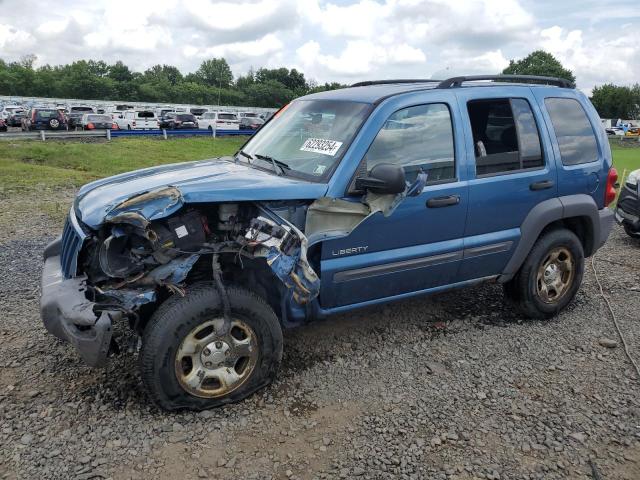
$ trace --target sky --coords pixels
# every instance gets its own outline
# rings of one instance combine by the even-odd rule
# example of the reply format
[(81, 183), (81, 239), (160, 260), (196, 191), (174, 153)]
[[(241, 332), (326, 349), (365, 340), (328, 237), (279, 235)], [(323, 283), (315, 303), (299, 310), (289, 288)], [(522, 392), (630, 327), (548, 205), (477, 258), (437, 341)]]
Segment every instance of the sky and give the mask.
[(586, 91), (602, 83), (632, 84), (640, 81), (640, 9), (637, 4), (582, 0), (363, 0), (356, 1), (284, 0), (235, 0), (231, 2), (200, 0), (94, 0), (90, 2), (74, 0), (0, 0), (0, 58), (10, 62), (30, 53), (37, 56), (36, 65), (68, 63), (80, 59), (103, 60), (110, 63), (120, 60), (138, 72), (156, 64), (175, 64), (184, 74), (196, 70), (203, 59), (225, 56), (236, 77), (251, 69), (281, 67), (296, 68), (318, 83), (331, 82), (351, 83), (363, 80), (390, 78), (440, 78), (463, 74), (497, 73), (507, 66), (509, 59), (519, 59), (538, 48), (551, 53), (576, 74), (578, 87)]

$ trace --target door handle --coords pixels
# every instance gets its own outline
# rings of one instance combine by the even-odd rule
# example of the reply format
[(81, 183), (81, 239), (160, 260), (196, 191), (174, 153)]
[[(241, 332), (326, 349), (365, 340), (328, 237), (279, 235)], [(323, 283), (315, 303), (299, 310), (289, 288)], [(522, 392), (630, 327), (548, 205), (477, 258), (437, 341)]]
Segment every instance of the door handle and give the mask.
[(426, 205), (429, 208), (439, 208), (449, 206), (457, 205), (460, 201), (460, 197), (457, 195), (448, 195), (450, 196), (435, 197), (427, 200)]
[(534, 191), (548, 189), (553, 187), (554, 183), (552, 180), (544, 180), (536, 182), (530, 184), (530, 190)]

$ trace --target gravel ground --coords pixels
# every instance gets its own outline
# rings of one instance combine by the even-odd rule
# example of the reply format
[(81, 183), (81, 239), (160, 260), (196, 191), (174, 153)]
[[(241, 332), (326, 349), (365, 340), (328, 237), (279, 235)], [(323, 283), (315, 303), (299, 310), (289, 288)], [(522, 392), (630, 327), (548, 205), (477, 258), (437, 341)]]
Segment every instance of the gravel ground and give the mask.
[[(500, 286), (490, 285), (369, 309), (285, 333), (285, 355), (282, 373), (275, 384), (239, 405), (200, 413), (167, 414), (149, 405), (139, 385), (134, 353), (120, 355), (103, 371), (83, 366), (71, 347), (46, 334), (39, 318), (38, 301), (42, 249), (60, 227), (45, 216), (37, 216), (0, 242), (0, 479), (170, 478), (291, 479), (337, 478), (526, 479), (592, 478), (590, 461), (605, 479), (640, 479), (640, 385), (619, 343), (611, 349), (601, 345), (603, 338), (618, 340), (590, 270), (575, 303), (558, 318), (544, 322), (524, 321), (503, 304)], [(640, 359), (640, 273), (640, 245), (616, 229), (606, 247), (596, 256), (600, 276), (633, 353)]]

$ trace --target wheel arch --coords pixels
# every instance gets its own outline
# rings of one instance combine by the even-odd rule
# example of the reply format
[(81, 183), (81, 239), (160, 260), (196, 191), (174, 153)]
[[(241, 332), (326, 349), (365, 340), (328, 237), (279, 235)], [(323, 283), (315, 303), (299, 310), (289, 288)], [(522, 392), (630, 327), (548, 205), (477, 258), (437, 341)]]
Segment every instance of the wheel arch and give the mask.
[(586, 258), (594, 254), (598, 247), (597, 241), (600, 237), (600, 225), (598, 208), (593, 198), (585, 194), (572, 195), (549, 199), (538, 204), (530, 211), (520, 227), (521, 233), (519, 242), (511, 258), (498, 279), (502, 283), (509, 281), (518, 271), (528, 255), (531, 249), (540, 236), (551, 230), (559, 228), (566, 228), (574, 233), (580, 239)]

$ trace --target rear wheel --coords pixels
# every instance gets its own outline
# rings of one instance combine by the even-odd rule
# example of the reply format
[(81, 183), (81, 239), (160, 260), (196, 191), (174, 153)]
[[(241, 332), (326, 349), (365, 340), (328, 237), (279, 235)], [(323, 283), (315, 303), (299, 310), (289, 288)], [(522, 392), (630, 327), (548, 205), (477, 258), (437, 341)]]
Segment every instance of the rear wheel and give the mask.
[(549, 318), (557, 314), (573, 300), (581, 284), (584, 271), (584, 254), (581, 242), (574, 233), (566, 229), (551, 230), (539, 238), (534, 245), (524, 263), (514, 278), (504, 285), (505, 295), (513, 303), (527, 316), (531, 318)]
[(282, 333), (278, 319), (266, 302), (250, 291), (236, 287), (227, 288), (231, 310), (231, 325), (227, 333), (222, 331), (224, 321), (220, 296), (213, 283), (203, 283), (192, 286), (184, 297), (175, 296), (164, 303), (153, 316), (146, 327), (143, 336), (143, 345), (139, 357), (142, 380), (148, 395), (159, 406), (168, 410), (188, 409), (193, 410), (203, 410), (242, 400), (270, 383), (274, 379), (282, 358)]

